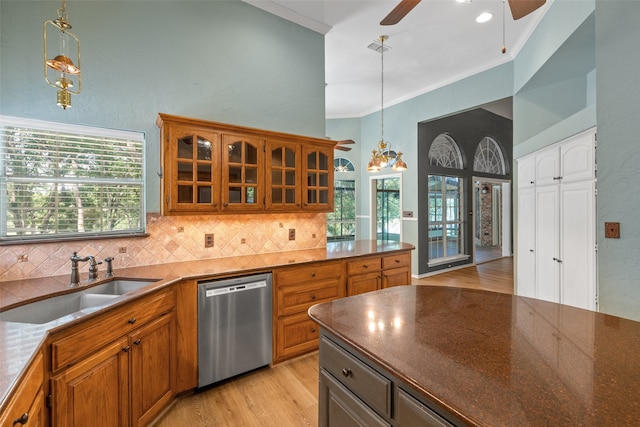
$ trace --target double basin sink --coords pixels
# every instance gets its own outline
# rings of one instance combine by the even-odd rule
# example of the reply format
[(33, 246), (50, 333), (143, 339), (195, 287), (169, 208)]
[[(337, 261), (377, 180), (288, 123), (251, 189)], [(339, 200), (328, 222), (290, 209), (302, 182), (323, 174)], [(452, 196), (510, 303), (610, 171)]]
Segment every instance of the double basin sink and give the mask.
[(0, 321), (35, 324), (43, 324), (73, 314), (83, 315), (103, 308), (115, 302), (116, 298), (139, 289), (159, 280), (157, 279), (117, 279), (94, 286), (81, 288), (81, 290), (23, 305), (0, 313)]

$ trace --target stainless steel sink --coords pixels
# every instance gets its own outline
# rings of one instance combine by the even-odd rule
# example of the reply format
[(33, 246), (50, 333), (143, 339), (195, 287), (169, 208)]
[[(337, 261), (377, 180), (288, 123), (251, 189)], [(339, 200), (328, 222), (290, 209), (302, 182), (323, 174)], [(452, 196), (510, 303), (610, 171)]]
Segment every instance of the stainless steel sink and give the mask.
[(158, 279), (117, 279), (91, 288), (83, 288), (75, 292), (34, 302), (0, 313), (0, 321), (35, 324), (43, 324), (76, 313), (80, 315), (89, 313), (112, 304), (117, 297), (134, 291), (148, 285)]
[(158, 279), (117, 279), (87, 289), (87, 292), (94, 294), (123, 295), (135, 291), (152, 283), (158, 281)]

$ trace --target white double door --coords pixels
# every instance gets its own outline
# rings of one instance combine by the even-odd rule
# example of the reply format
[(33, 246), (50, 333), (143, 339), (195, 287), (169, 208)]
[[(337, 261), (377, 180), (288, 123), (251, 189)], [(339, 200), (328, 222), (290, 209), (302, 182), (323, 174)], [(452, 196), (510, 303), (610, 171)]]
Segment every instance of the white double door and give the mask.
[[(585, 173), (578, 175), (568, 173), (562, 174), (563, 165), (565, 171), (584, 169), (591, 160), (580, 154), (580, 168), (576, 166), (571, 155), (562, 156), (576, 147), (576, 138), (572, 138), (565, 146), (560, 145), (549, 150), (544, 150), (532, 158), (524, 159), (524, 166), (528, 160), (537, 166), (537, 178), (528, 178), (527, 185), (519, 186), (518, 201), (518, 252), (517, 291), (519, 295), (527, 296), (593, 310), (596, 308), (595, 176)], [(560, 161), (559, 168), (553, 173), (546, 173), (540, 164), (552, 164), (547, 156), (555, 156)], [(586, 148), (593, 150), (593, 132), (577, 140)]]

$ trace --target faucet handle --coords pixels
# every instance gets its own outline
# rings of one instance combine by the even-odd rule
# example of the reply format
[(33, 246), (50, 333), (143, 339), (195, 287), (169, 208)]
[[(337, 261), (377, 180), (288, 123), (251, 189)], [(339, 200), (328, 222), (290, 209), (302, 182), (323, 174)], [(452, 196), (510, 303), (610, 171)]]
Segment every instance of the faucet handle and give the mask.
[(106, 277), (110, 277), (114, 276), (114, 275), (112, 267), (112, 261), (115, 259), (112, 257), (107, 257), (109, 258), (105, 258), (104, 261), (107, 265), (107, 270), (105, 276)]

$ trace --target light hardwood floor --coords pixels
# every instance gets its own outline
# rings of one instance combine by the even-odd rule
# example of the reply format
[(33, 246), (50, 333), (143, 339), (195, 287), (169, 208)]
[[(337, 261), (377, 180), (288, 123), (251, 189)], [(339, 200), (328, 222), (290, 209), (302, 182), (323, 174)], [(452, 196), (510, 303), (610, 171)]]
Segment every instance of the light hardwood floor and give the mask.
[[(269, 368), (260, 369), (219, 385), (208, 390), (179, 398), (171, 408), (156, 422), (155, 427), (199, 426), (226, 427), (294, 427), (317, 426), (318, 413), (318, 353), (314, 352)], [(421, 279), (413, 279), (413, 285), (453, 286), (496, 291), (506, 293), (513, 293), (513, 258), (502, 258), (498, 260)]]

